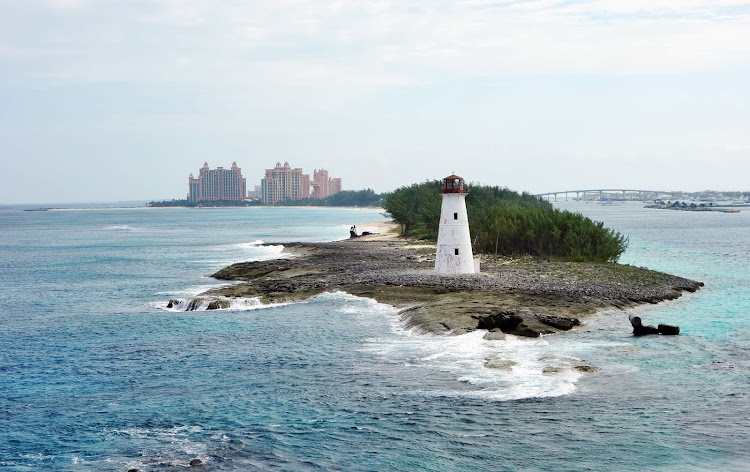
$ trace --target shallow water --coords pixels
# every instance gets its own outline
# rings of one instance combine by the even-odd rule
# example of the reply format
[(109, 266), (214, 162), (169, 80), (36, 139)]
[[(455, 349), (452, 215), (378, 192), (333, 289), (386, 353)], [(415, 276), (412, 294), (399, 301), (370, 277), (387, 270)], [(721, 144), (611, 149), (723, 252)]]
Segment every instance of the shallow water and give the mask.
[[(237, 303), (230, 310), (185, 312), (160, 308), (171, 298), (185, 298), (219, 284), (205, 275), (232, 262), (277, 256), (281, 247), (260, 247), (257, 242), (330, 240), (345, 237), (351, 223), (381, 219), (378, 213), (335, 209), (87, 210), (43, 212), (0, 211), (0, 466), (5, 470), (179, 470), (196, 456), (205, 462), (204, 470), (666, 470), (745, 470), (750, 457), (750, 361), (750, 213), (712, 214), (647, 210), (637, 204), (609, 207), (579, 203), (559, 204), (592, 216), (627, 234), (632, 242), (622, 261), (705, 281), (705, 289), (672, 302), (635, 309), (647, 323), (669, 322), (681, 326), (681, 336), (633, 338), (624, 311), (601, 315), (576, 332), (535, 339), (482, 340), (482, 331), (455, 337), (422, 335), (404, 329), (393, 308), (341, 293), (326, 294), (304, 303), (260, 308), (253, 299)], [(516, 363), (509, 370), (484, 367), (487, 357)], [(580, 374), (572, 368), (579, 361), (599, 367), (598, 373)], [(542, 374), (544, 367), (557, 367), (557, 374)]]

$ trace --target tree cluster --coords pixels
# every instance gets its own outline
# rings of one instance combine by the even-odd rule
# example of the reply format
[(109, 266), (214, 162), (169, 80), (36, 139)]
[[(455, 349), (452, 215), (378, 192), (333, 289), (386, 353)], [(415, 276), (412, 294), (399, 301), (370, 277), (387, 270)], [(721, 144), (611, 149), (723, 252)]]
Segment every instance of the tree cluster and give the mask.
[(222, 200), (210, 201), (192, 202), (185, 199), (181, 200), (153, 201), (147, 203), (147, 206), (152, 207), (199, 207), (197, 208), (206, 207), (236, 207), (257, 206), (261, 204), (260, 201), (234, 200)]
[[(615, 262), (626, 249), (628, 241), (623, 235), (579, 214), (553, 208), (551, 204), (527, 193), (519, 193), (503, 188), (469, 184), (466, 201), (474, 252), (499, 255), (530, 255), (547, 258), (557, 258), (570, 261)], [(441, 204), (441, 181), (428, 181), (400, 188), (387, 196), (383, 206), (388, 214), (398, 223), (402, 225), (403, 235), (436, 240), (439, 227)]]
[(295, 200), (290, 200), (278, 203), (278, 205), (295, 206), (321, 206), (344, 207), (378, 207), (382, 206), (385, 195), (376, 193), (371, 189), (365, 189), (363, 190), (345, 190), (329, 196), (319, 199), (311, 198)]

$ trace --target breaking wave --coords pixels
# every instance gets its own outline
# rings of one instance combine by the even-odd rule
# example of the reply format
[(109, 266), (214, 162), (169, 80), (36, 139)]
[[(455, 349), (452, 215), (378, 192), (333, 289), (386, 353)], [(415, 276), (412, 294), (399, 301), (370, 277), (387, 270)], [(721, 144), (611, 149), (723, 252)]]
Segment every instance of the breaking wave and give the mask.
[(151, 308), (161, 310), (176, 312), (203, 311), (246, 311), (288, 305), (292, 303), (275, 303), (265, 304), (261, 302), (260, 297), (246, 298), (234, 298), (211, 296), (201, 297), (193, 297), (158, 301), (150, 303)]
[(261, 239), (249, 242), (238, 243), (215, 245), (207, 249), (217, 256), (212, 260), (206, 260), (200, 261), (205, 263), (222, 264), (229, 264), (244, 261), (260, 261), (288, 257), (288, 254), (284, 253), (284, 246), (280, 244), (269, 245), (265, 245)]
[(354, 296), (341, 292), (322, 294), (318, 299), (342, 302), (339, 311), (357, 316), (365, 331), (369, 322), (377, 322), (376, 318), (384, 319), (390, 328), (387, 335), (367, 339), (365, 345), (359, 349), (386, 363), (394, 363), (432, 371), (437, 375), (447, 375), (455, 380), (446, 388), (414, 392), (426, 396), (461, 396), (503, 401), (530, 398), (552, 397), (566, 395), (575, 391), (575, 384), (582, 374), (577, 368), (586, 364), (576, 357), (560, 355), (559, 346), (552, 346), (548, 340), (543, 338), (523, 338), (509, 335), (503, 340), (484, 340), (485, 330), (478, 330), (462, 335), (452, 336), (429, 334), (413, 328), (407, 328), (397, 309), (389, 305), (380, 304), (373, 300)]

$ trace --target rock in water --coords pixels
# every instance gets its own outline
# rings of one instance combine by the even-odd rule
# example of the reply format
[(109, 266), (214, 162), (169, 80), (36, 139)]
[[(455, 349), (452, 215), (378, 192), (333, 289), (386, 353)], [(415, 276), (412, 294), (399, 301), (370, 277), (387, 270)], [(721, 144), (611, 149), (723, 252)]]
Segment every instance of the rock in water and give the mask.
[(491, 331), (491, 330), (495, 329), (494, 320), (491, 315), (486, 317), (483, 317), (478, 320), (477, 329), (486, 329)]
[(636, 336), (640, 336), (654, 334), (659, 334), (659, 330), (655, 327), (650, 325), (644, 326), (639, 316), (629, 315), (629, 319), (633, 328), (633, 334)]
[(495, 320), (495, 326), (504, 332), (513, 331), (523, 320), (523, 318), (513, 312), (508, 311), (504, 311), (494, 316)]
[(652, 325), (642, 325), (637, 328), (634, 327), (633, 335), (637, 336), (650, 335), (655, 334), (659, 334), (659, 332), (658, 328), (657, 328)]
[(492, 341), (493, 340), (503, 340), (506, 338), (505, 333), (504, 333), (500, 330), (496, 328), (494, 328), (486, 333), (483, 338), (483, 339)]
[(520, 323), (522, 324), (518, 324), (514, 330), (510, 331), (510, 334), (513, 334), (517, 336), (530, 337), (539, 337), (541, 334), (541, 332), (526, 325), (525, 323)]
[(189, 301), (186, 311), (194, 311), (198, 309), (204, 301), (204, 299), (200, 298), (196, 298)]
[(663, 335), (678, 335), (681, 329), (677, 326), (668, 325), (664, 324), (659, 324), (658, 327), (658, 332)]
[(665, 324), (660, 324), (656, 327), (649, 325), (644, 326), (639, 316), (629, 315), (629, 319), (633, 328), (633, 334), (636, 336), (655, 334), (672, 335), (678, 335), (680, 330), (679, 327)]
[(231, 304), (228, 300), (214, 300), (208, 303), (207, 310), (224, 309), (228, 308), (232, 305)]
[(197, 459), (192, 459), (189, 464), (192, 467), (200, 466), (204, 463), (201, 460), (196, 458)]
[(540, 321), (545, 324), (554, 328), (566, 331), (571, 329), (575, 326), (580, 325), (580, 321), (576, 318), (572, 318), (554, 315), (536, 313), (534, 316)]
[(500, 313), (480, 318), (478, 322), (477, 329), (486, 329), (488, 330), (499, 329), (503, 332), (513, 331), (524, 319), (513, 312), (509, 311), (502, 311)]
[(512, 370), (513, 366), (517, 364), (515, 361), (502, 359), (495, 356), (486, 359), (484, 366), (487, 368), (503, 370), (508, 370), (508, 371)]

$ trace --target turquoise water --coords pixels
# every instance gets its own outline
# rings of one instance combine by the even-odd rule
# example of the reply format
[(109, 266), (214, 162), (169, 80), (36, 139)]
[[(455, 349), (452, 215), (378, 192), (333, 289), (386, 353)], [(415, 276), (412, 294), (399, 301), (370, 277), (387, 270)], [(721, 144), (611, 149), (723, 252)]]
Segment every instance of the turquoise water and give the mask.
[[(576, 332), (536, 339), (481, 340), (482, 332), (454, 337), (429, 336), (405, 330), (393, 308), (340, 293), (325, 294), (305, 303), (262, 307), (253, 300), (237, 301), (229, 310), (185, 312), (162, 308), (169, 298), (186, 298), (219, 284), (206, 275), (232, 262), (277, 256), (282, 246), (258, 246), (259, 242), (331, 240), (346, 237), (350, 224), (383, 219), (377, 212), (337, 209), (258, 208), (238, 209), (113, 209), (30, 212), (0, 209), (0, 469), (6, 470), (181, 470), (196, 456), (205, 462), (204, 470), (530, 470), (747, 470), (750, 440), (750, 213), (712, 214), (647, 210), (636, 204), (615, 207), (570, 203), (560, 205), (586, 213), (629, 235), (631, 244), (622, 261), (705, 281), (706, 288), (675, 301), (636, 309), (647, 323), (669, 322), (682, 327), (681, 336), (632, 338), (625, 312), (603, 314)], [(483, 362), (493, 357), (516, 362), (512, 370), (487, 369)], [(580, 359), (601, 371), (583, 376), (571, 368)], [(541, 370), (552, 365), (559, 373), (545, 376)]]

